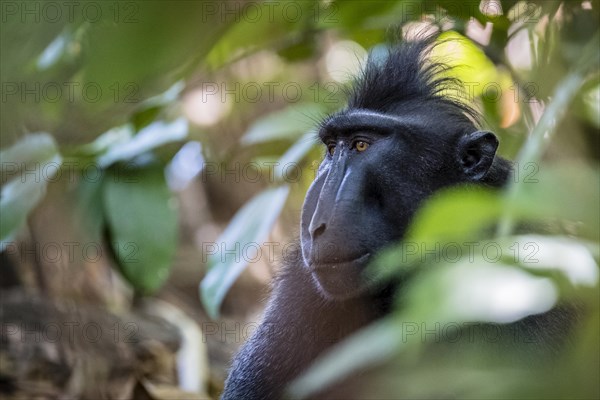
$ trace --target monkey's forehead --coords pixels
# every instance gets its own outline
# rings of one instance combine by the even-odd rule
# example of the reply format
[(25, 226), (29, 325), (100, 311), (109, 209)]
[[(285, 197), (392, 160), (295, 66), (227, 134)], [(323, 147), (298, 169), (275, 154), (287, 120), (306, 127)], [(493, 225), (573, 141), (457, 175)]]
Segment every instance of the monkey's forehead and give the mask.
[(394, 113), (382, 112), (367, 109), (353, 108), (344, 110), (332, 115), (323, 121), (318, 132), (319, 136), (322, 140), (334, 136), (345, 136), (360, 132), (386, 136), (394, 134), (401, 134), (405, 136), (415, 136), (420, 138), (433, 136), (442, 141), (452, 140), (463, 134), (473, 132), (476, 128), (475, 124), (464, 115), (451, 107), (445, 107), (437, 103), (436, 104), (410, 105)]
[(404, 116), (391, 115), (363, 109), (353, 109), (340, 112), (329, 117), (322, 125), (319, 131), (319, 136), (323, 137), (332, 134), (338, 135), (351, 134), (358, 131), (367, 132), (384, 135), (389, 135), (399, 131), (415, 132), (423, 130), (426, 126), (420, 117), (408, 115)]

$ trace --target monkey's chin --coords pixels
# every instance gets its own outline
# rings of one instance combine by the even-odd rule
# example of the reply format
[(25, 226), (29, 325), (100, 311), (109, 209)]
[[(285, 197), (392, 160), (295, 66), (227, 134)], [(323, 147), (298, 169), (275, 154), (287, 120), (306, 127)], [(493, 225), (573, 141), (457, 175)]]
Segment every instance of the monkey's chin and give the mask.
[(367, 292), (369, 287), (368, 283), (362, 273), (369, 257), (368, 253), (354, 260), (345, 262), (310, 265), (311, 274), (321, 293), (329, 300), (342, 301), (358, 297)]

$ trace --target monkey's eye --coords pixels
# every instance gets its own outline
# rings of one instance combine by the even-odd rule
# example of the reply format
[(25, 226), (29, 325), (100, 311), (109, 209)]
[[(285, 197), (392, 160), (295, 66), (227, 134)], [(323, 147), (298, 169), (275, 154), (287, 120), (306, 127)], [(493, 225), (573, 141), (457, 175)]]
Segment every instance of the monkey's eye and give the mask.
[(331, 143), (327, 145), (327, 151), (332, 157), (335, 151), (336, 144), (335, 143)]
[(354, 147), (357, 151), (362, 152), (366, 150), (369, 146), (369, 145), (367, 142), (363, 141), (357, 141), (354, 143)]

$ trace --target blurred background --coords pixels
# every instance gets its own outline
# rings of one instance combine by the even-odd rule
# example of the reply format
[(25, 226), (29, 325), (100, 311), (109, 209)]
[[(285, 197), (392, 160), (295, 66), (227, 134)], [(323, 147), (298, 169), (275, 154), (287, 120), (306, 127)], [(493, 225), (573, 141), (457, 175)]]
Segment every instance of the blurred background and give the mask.
[[(428, 340), (402, 340), (398, 325), (387, 325), (348, 345), (343, 367), (334, 358), (321, 366), (343, 376), (345, 368), (385, 364), (355, 395), (391, 398), (441, 398), (453, 393), (466, 398), (598, 398), (600, 318), (598, 309), (600, 106), (599, 44), (600, 2), (539, 0), (281, 1), (90, 1), (62, 2), (1, 1), (1, 86), (1, 302), (0, 394), (7, 399), (85, 398), (194, 399), (218, 398), (231, 356), (257, 325), (269, 292), (269, 283), (298, 234), (299, 213), (304, 196), (324, 152), (314, 136), (318, 120), (344, 106), (345, 92), (369, 53), (382, 58), (390, 45), (427, 32), (443, 32), (433, 55), (455, 67), (447, 73), (464, 81), (464, 93), (447, 93), (475, 106), (482, 114), (485, 127), (500, 136), (500, 155), (515, 161), (515, 176), (506, 192), (452, 192), (438, 197), (417, 216), (407, 242), (443, 253), (448, 244), (458, 244), (459, 254), (433, 259), (401, 245), (388, 251), (373, 268), (388, 277), (416, 267), (425, 271), (406, 296), (408, 307), (398, 307), (390, 320), (504, 324), (575, 301), (583, 312), (573, 331), (572, 351), (534, 371), (509, 367), (483, 348), (466, 348), (459, 359), (431, 355), (424, 347)], [(296, 386), (298, 397), (329, 383), (317, 372)], [(493, 253), (460, 253), (469, 240), (494, 249)], [(360, 354), (381, 343), (390, 347), (367, 360)], [(523, 221), (532, 228), (514, 233)], [(396, 364), (407, 357), (416, 363)]]

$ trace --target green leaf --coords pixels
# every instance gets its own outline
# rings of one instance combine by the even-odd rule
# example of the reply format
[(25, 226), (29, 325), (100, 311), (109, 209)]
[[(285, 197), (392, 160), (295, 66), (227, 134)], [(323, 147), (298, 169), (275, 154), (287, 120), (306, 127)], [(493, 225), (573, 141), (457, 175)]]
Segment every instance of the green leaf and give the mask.
[[(287, 48), (296, 44), (299, 36), (302, 37), (302, 32), (307, 30), (313, 19), (313, 13), (316, 3), (312, 2), (296, 2), (289, 4), (274, 2), (258, 2), (254, 3), (247, 3), (238, 8), (240, 14), (235, 17), (236, 23), (231, 26), (229, 30), (216, 41), (204, 60), (211, 69), (217, 69), (238, 58), (265, 48), (276, 49)], [(223, 7), (230, 7), (221, 2), (217, 7), (205, 10), (208, 15), (215, 14), (223, 19)], [(307, 37), (305, 41), (309, 42), (311, 38)]]
[(298, 43), (282, 49), (278, 51), (278, 55), (282, 57), (289, 62), (295, 62), (308, 59), (311, 57), (313, 57), (316, 51), (316, 41), (313, 36)]
[(320, 3), (315, 6), (317, 14), (315, 14), (319, 28), (339, 29), (342, 28), (350, 32), (362, 31), (366, 28), (378, 28), (376, 27), (389, 28), (392, 24), (396, 23), (407, 14), (414, 18), (418, 18), (418, 13), (407, 13), (398, 7), (401, 2), (378, 0), (365, 2), (356, 2), (338, 1), (327, 3)]
[[(121, 88), (128, 83), (135, 83), (136, 93), (131, 99), (142, 99), (161, 90), (168, 88), (196, 62), (202, 59), (235, 19), (221, 18), (222, 6), (220, 2), (210, 1), (193, 2), (174, 1), (169, 8), (153, 2), (132, 2), (124, 4), (116, 3), (104, 9), (100, 21), (91, 25), (84, 44), (83, 59), (84, 63), (83, 80), (87, 82), (97, 82), (102, 88), (109, 87), (116, 82), (121, 83)], [(111, 100), (105, 96), (100, 100)]]
[(454, 322), (482, 322), (511, 323), (531, 315), (546, 312), (554, 306), (558, 299), (558, 290), (551, 279), (533, 275), (520, 268), (511, 266), (486, 257), (484, 251), (483, 256), (477, 255), (471, 260), (466, 256), (456, 263), (439, 263), (425, 273), (410, 286), (405, 305), (408, 320), (413, 320), (418, 316), (427, 321), (443, 323)]
[[(200, 284), (202, 302), (210, 317), (214, 319), (218, 317), (220, 305), (225, 295), (236, 279), (247, 265), (247, 261), (240, 255), (245, 246), (252, 243), (261, 243), (267, 236), (280, 213), (287, 198), (289, 191), (289, 186), (281, 186), (276, 188), (269, 189), (256, 196), (243, 206), (236, 214), (215, 244), (208, 258), (208, 272)], [(218, 250), (226, 250), (235, 249), (236, 254), (229, 254), (225, 251)]]
[(274, 140), (291, 139), (296, 139), (300, 133), (305, 132), (313, 127), (315, 118), (323, 115), (323, 110), (322, 106), (312, 103), (291, 106), (279, 111), (269, 114), (255, 122), (242, 137), (240, 142), (244, 145), (251, 145)]
[(299, 163), (315, 145), (316, 143), (314, 139), (316, 137), (314, 132), (310, 131), (298, 139), (281, 157), (278, 161), (278, 163), (275, 168), (274, 173), (275, 179), (284, 180), (289, 176), (286, 175), (293, 173), (294, 168), (293, 167)]
[(486, 189), (478, 187), (471, 187), (467, 188), (455, 188), (441, 192), (426, 202), (423, 208), (419, 210), (415, 216), (413, 225), (409, 228), (408, 240), (416, 242), (463, 239), (475, 233), (487, 224), (492, 223), (501, 211), (501, 199), (498, 194)]
[(542, 220), (552, 218), (561, 218), (572, 222), (578, 225), (577, 234), (596, 241), (600, 238), (600, 207), (597, 206), (600, 202), (600, 170), (596, 167), (592, 167), (583, 163), (565, 162), (553, 165), (528, 163), (524, 165), (532, 165), (537, 169), (529, 169), (519, 177), (519, 183), (521, 187), (514, 199), (508, 199), (504, 201), (513, 201), (514, 217), (518, 220), (519, 216), (523, 218), (536, 218)]
[[(385, 279), (397, 272), (411, 270), (420, 263), (425, 262), (426, 249), (432, 252), (448, 243), (464, 244), (470, 240), (480, 240), (485, 237), (486, 229), (493, 228), (501, 214), (506, 200), (501, 193), (478, 187), (450, 188), (440, 192), (425, 202), (422, 208), (418, 210), (403, 242), (381, 252), (367, 271), (373, 279)], [(525, 167), (520, 168), (516, 164), (513, 179), (525, 181), (522, 185), (522, 189), (514, 200), (513, 210), (515, 221), (525, 222), (554, 220), (558, 218), (571, 224), (577, 235), (596, 241), (600, 236), (600, 208), (600, 189), (598, 185), (600, 173), (597, 169), (580, 163), (562, 163), (558, 165), (538, 165), (531, 163)]]
[(160, 94), (144, 100), (139, 110), (132, 115), (130, 119), (134, 126), (136, 131), (139, 131), (147, 126), (154, 121), (161, 112), (171, 104), (176, 102), (185, 86), (184, 82), (181, 80), (175, 83), (168, 89), (164, 92)]
[(115, 127), (99, 135), (93, 142), (79, 146), (75, 149), (73, 155), (76, 156), (83, 156), (87, 155), (98, 156), (108, 151), (112, 148), (118, 147), (130, 141), (134, 134), (133, 126), (129, 125), (123, 125)]
[(600, 252), (597, 243), (592, 243), (564, 236), (524, 235), (519, 236), (512, 236), (499, 241), (503, 254), (509, 255), (508, 260), (533, 273), (546, 273), (559, 272), (567, 278), (571, 285), (594, 287), (598, 284), (600, 271), (594, 257), (598, 257)]
[[(447, 94), (460, 101), (472, 102), (472, 97), (480, 97), (487, 98), (487, 96), (482, 96), (484, 89), (491, 83), (500, 88), (503, 92), (508, 91), (512, 82), (508, 76), (501, 73), (483, 51), (469, 38), (460, 34), (455, 31), (446, 31), (439, 36), (438, 43), (434, 48), (431, 55), (433, 59), (440, 60), (447, 64), (450, 68), (440, 75), (459, 79), (462, 82), (469, 82), (470, 84), (468, 91), (464, 93), (460, 93), (449, 91)], [(452, 57), (447, 56), (452, 53)]]
[(0, 222), (0, 232), (2, 243), (0, 250), (4, 251), (5, 242), (12, 240), (15, 235), (25, 223), (27, 217), (30, 212), (40, 201), (44, 197), (46, 186), (45, 182), (41, 182), (30, 179), (24, 183), (17, 179), (2, 187), (2, 194), (0, 198), (0, 211), (2, 215)]
[(47, 133), (36, 133), (24, 137), (9, 148), (0, 151), (0, 159), (3, 165), (2, 173), (5, 173), (13, 167), (18, 167), (16, 172), (27, 164), (34, 163), (43, 163), (52, 162), (58, 154), (58, 150), (57, 145), (53, 137)]
[(183, 140), (188, 135), (188, 126), (185, 118), (181, 118), (169, 123), (162, 121), (158, 121), (151, 124), (143, 129), (129, 141), (124, 143), (116, 141), (115, 145), (110, 147), (105, 153), (98, 157), (98, 163), (100, 167), (105, 168), (117, 161), (129, 160), (143, 153), (167, 143)]
[(494, 224), (501, 212), (502, 199), (499, 192), (480, 187), (469, 186), (442, 190), (426, 201), (416, 214), (404, 240), (400, 243), (383, 250), (379, 253), (366, 271), (369, 277), (374, 280), (385, 280), (398, 273), (409, 272), (422, 263), (426, 262), (429, 257), (436, 257), (436, 253), (448, 243), (460, 243), (462, 247), (475, 237), (480, 241), (482, 230), (490, 227)]
[[(517, 160), (517, 165), (525, 165), (529, 163), (538, 163), (547, 147), (556, 133), (557, 122), (561, 120), (569, 105), (582, 86), (585, 80), (585, 70), (596, 64), (589, 61), (591, 53), (597, 54), (597, 45), (600, 39), (597, 33), (586, 46), (586, 50), (581, 57), (581, 63), (558, 84), (552, 97), (552, 101), (546, 106), (542, 115), (521, 150)], [(509, 187), (506, 197), (507, 201), (498, 229), (498, 236), (508, 236), (514, 227), (514, 209), (526, 180), (518, 180)]]
[(145, 170), (112, 170), (106, 177), (104, 182), (103, 205), (111, 240), (111, 245), (123, 276), (141, 293), (150, 293), (158, 290), (168, 277), (177, 244), (178, 214), (164, 176), (162, 169), (149, 169)]
[(105, 222), (102, 194), (103, 184), (103, 176), (98, 176), (98, 179), (80, 179), (77, 184), (73, 192), (74, 201), (73, 213), (76, 217), (82, 228), (92, 240), (99, 243), (102, 239), (102, 235)]
[(316, 361), (311, 368), (291, 384), (290, 391), (293, 398), (305, 398), (365, 367), (386, 361), (402, 352), (418, 348), (422, 343), (422, 336), (405, 334), (403, 323), (432, 325), (449, 323), (456, 324), (476, 322), (512, 322), (527, 316), (547, 311), (555, 305), (559, 294), (550, 278), (532, 276), (521, 269), (502, 264), (491, 264), (479, 258), (473, 262), (465, 259), (455, 264), (439, 263), (408, 287), (408, 293), (401, 313), (378, 321), (359, 331), (335, 346)]
[(303, 399), (340, 380), (366, 365), (371, 365), (388, 358), (400, 350), (402, 343), (399, 339), (402, 327), (397, 320), (390, 318), (385, 318), (374, 323), (359, 331), (335, 346), (319, 359), (304, 373), (290, 385), (289, 390), (290, 398)]
[(147, 126), (156, 119), (156, 117), (160, 114), (164, 107), (158, 106), (152, 106), (144, 109), (137, 112), (132, 115), (131, 120), (134, 126), (136, 131), (139, 131)]
[(58, 151), (57, 145), (51, 135), (42, 133), (27, 136), (13, 146), (0, 152), (0, 161), (3, 167), (2, 181), (11, 178), (2, 188), (0, 199), (0, 237), (3, 243), (2, 248), (4, 248), (4, 242), (12, 239), (25, 222), (28, 215), (31, 211), (43, 198), (48, 182), (54, 179), (62, 163), (62, 158)]
[(45, 49), (40, 55), (37, 60), (37, 68), (40, 70), (45, 70), (57, 64), (62, 59), (67, 59), (69, 52), (69, 44), (73, 41), (71, 29), (64, 29)]

